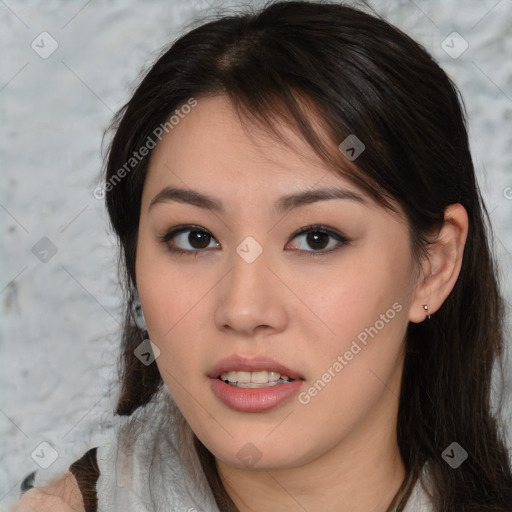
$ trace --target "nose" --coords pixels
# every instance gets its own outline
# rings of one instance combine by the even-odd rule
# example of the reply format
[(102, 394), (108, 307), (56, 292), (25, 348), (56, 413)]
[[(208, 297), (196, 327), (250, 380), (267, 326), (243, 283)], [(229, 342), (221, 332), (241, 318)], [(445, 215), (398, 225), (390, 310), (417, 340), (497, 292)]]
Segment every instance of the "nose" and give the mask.
[(260, 333), (265, 333), (269, 334), (283, 331), (286, 327), (289, 319), (287, 304), (291, 301), (286, 289), (276, 275), (276, 270), (271, 268), (270, 262), (264, 250), (254, 261), (234, 251), (231, 257), (231, 269), (216, 289), (216, 304), (214, 318), (217, 329), (224, 331), (231, 331), (239, 337), (253, 337)]

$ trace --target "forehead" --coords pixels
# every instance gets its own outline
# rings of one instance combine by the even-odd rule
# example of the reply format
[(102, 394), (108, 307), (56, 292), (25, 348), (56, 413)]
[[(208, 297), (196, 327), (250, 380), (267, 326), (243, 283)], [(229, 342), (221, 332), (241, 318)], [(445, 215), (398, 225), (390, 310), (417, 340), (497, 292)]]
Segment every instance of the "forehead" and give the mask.
[(271, 195), (273, 189), (293, 191), (315, 186), (342, 185), (346, 188), (365, 194), (361, 189), (332, 169), (317, 156), (305, 140), (284, 123), (279, 125), (278, 130), (284, 137), (284, 141), (253, 123), (242, 122), (236, 110), (225, 96), (197, 98), (197, 105), (179, 119), (178, 123), (164, 135), (152, 153), (146, 179), (148, 187), (155, 188), (175, 183), (183, 186), (213, 188), (234, 194), (235, 189), (240, 188), (247, 196), (256, 191), (265, 191)]

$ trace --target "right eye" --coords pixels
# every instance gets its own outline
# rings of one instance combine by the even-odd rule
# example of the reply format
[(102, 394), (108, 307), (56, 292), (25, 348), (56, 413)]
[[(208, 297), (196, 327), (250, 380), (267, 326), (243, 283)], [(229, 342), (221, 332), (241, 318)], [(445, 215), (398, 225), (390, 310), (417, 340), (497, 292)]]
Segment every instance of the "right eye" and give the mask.
[[(185, 254), (192, 254), (197, 256), (199, 252), (203, 252), (202, 250), (207, 249), (211, 241), (215, 240), (209, 231), (206, 230), (197, 226), (189, 225), (187, 226), (180, 226), (172, 229), (159, 238), (167, 246), (168, 250), (174, 253)], [(188, 244), (192, 247), (190, 249), (182, 247)], [(221, 246), (216, 242), (216, 248)]]

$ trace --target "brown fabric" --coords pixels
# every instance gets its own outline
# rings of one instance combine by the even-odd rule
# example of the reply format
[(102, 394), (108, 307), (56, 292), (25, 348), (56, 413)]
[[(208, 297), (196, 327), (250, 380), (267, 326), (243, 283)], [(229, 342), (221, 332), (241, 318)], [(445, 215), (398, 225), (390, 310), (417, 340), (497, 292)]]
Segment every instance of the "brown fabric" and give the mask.
[(22, 482), (20, 486), (20, 492), (22, 496), (25, 492), (26, 492), (34, 487), (35, 475), (36, 477), (37, 470), (34, 470), (34, 471), (27, 475)]
[(96, 483), (100, 473), (96, 458), (97, 446), (87, 451), (81, 458), (76, 461), (69, 467), (69, 471), (74, 474), (82, 495), (84, 503), (85, 512), (97, 512), (97, 500)]

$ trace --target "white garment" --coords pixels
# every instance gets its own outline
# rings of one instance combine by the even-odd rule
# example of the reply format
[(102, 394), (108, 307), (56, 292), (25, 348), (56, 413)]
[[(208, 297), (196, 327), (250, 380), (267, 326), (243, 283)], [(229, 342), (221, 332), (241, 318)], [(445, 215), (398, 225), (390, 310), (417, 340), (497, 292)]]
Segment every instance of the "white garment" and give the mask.
[(423, 468), (421, 475), (411, 493), (403, 512), (433, 512), (434, 510), (432, 502), (430, 498), (422, 487), (422, 482), (423, 482), (428, 491), (432, 494), (432, 484), (428, 472), (428, 461)]
[[(97, 457), (100, 473), (97, 483), (98, 511), (106, 512), (220, 512), (204, 474), (198, 457), (193, 445), (192, 432), (175, 403), (166, 387), (162, 386), (149, 403), (138, 409), (130, 417), (120, 417), (114, 428), (114, 437), (112, 442), (98, 446)], [(432, 512), (432, 507), (418, 480), (403, 512)]]

